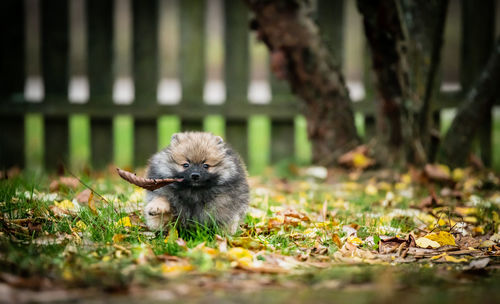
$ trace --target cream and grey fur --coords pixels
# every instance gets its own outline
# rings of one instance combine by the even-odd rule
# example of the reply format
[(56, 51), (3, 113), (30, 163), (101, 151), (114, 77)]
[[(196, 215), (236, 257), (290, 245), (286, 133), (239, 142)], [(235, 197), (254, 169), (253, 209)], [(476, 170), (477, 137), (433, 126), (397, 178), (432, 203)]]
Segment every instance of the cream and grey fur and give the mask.
[(147, 178), (183, 178), (182, 182), (174, 183), (153, 191), (147, 191), (144, 213), (146, 223), (151, 230), (156, 230), (161, 228), (169, 222), (175, 222), (182, 227), (189, 228), (194, 224), (209, 225), (215, 224), (219, 227), (231, 233), (236, 231), (240, 220), (244, 217), (249, 203), (249, 189), (246, 169), (238, 154), (231, 149), (219, 136), (203, 132), (184, 132), (173, 135), (169, 146), (152, 156), (147, 172)]

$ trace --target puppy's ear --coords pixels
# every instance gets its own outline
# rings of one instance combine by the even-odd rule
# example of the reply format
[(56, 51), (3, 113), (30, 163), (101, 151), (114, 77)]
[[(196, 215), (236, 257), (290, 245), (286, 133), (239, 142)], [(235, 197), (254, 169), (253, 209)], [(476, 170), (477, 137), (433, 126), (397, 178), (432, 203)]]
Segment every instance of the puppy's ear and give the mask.
[(174, 133), (171, 138), (170, 143), (171, 144), (177, 144), (179, 141), (179, 133)]
[(220, 136), (215, 136), (218, 144), (222, 144), (224, 141), (222, 137)]

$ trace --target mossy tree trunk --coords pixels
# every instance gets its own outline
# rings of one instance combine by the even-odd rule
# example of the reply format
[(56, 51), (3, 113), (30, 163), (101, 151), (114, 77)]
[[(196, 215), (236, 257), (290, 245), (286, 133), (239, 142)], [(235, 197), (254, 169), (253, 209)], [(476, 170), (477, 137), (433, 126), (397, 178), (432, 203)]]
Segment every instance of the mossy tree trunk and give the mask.
[(460, 106), (450, 128), (447, 133), (443, 143), (444, 158), (451, 166), (460, 166), (465, 164), (469, 155), (473, 139), (485, 116), (490, 115), (490, 110), (495, 100), (500, 95), (500, 39), (498, 39), (489, 61), (475, 84), (469, 91), (465, 101)]
[(358, 9), (363, 16), (365, 32), (371, 52), (379, 97), (377, 103), (378, 109), (378, 147), (377, 151), (379, 160), (385, 160), (388, 165), (395, 163), (410, 163), (421, 165), (433, 159), (431, 152), (437, 150), (431, 146), (431, 103), (435, 87), (437, 67), (439, 66), (443, 32), (448, 1), (444, 0), (421, 1), (409, 0), (357, 0)]
[(305, 114), (308, 124), (308, 133), (313, 145), (313, 161), (318, 164), (332, 165), (340, 155), (359, 144), (359, 138), (355, 128), (353, 112), (344, 78), (338, 66), (334, 64), (331, 56), (325, 44), (321, 41), (318, 29), (312, 18), (312, 13), (311, 1), (299, 0), (266, 1), (262, 0), (245, 0), (248, 5), (254, 13), (255, 18), (252, 23), (252, 28), (257, 31), (259, 37), (267, 46), (271, 53), (271, 67), (274, 74), (279, 78), (287, 79), (291, 86), (293, 92), (303, 100)]

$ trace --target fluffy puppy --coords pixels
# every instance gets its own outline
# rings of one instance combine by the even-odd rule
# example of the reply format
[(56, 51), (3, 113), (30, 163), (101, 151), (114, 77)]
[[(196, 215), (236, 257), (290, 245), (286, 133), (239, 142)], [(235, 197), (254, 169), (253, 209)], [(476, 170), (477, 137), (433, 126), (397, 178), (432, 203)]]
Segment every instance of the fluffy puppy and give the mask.
[(152, 156), (147, 172), (147, 177), (155, 179), (162, 178), (182, 178), (183, 182), (177, 182), (153, 191), (147, 191), (144, 213), (147, 226), (152, 230), (157, 230), (172, 221), (185, 228), (198, 224), (208, 226), (215, 225), (231, 233), (236, 232), (239, 222), (245, 214), (249, 203), (249, 189), (246, 169), (238, 154), (231, 149), (219, 136), (203, 132), (184, 132), (173, 135), (169, 146)]

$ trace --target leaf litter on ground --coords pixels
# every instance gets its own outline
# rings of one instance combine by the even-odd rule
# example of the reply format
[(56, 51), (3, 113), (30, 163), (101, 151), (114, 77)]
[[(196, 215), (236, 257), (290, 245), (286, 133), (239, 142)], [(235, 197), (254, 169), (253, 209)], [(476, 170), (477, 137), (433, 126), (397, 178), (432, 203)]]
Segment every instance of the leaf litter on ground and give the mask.
[[(464, 271), (498, 268), (500, 211), (499, 179), (493, 173), (466, 168), (451, 170), (443, 165), (428, 165), (421, 171), (412, 168), (406, 173), (361, 170), (373, 164), (370, 160), (355, 161), (357, 152), (366, 157), (366, 150), (360, 149), (345, 157), (347, 165), (353, 166), (354, 171), (336, 171), (335, 182), (323, 175), (311, 174), (312, 170), (293, 170), (299, 175), (283, 177), (250, 178), (252, 193), (251, 205), (245, 221), (236, 235), (217, 234), (202, 227), (187, 234), (172, 226), (157, 232), (147, 231), (142, 214), (143, 190), (112, 177), (86, 179), (93, 189), (88, 189), (72, 177), (60, 177), (45, 185), (30, 188), (23, 183), (14, 191), (6, 191), (8, 181), (3, 181), (1, 208), (3, 222), (0, 233), (0, 245), (4, 254), (0, 255), (0, 263), (9, 275), (44, 275), (50, 263), (50, 279), (67, 287), (78, 286), (117, 288), (129, 288), (158, 277), (180, 280), (187, 276), (202, 282), (206, 276), (220, 278), (226, 287), (232, 284), (223, 279), (246, 273), (256, 280), (271, 275), (290, 277), (346, 265), (402, 265), (412, 263), (422, 267), (426, 265), (453, 265)], [(31, 254), (35, 259), (26, 264)], [(25, 266), (13, 268), (18, 263)]]

